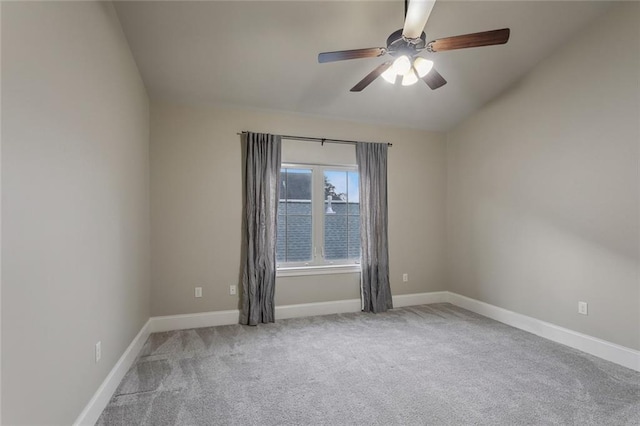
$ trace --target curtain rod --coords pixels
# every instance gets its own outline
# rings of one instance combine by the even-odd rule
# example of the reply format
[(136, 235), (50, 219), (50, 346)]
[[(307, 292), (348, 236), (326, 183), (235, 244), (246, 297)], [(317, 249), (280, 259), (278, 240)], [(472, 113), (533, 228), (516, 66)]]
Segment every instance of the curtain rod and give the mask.
[[(323, 144), (325, 143), (346, 144), (356, 144), (360, 141), (323, 138), (298, 136), (284, 135), (280, 135), (282, 139), (294, 140), (314, 142), (319, 142)], [(245, 131), (241, 132), (236, 135), (242, 135), (250, 132)], [(390, 148), (394, 145), (391, 143), (386, 143)]]

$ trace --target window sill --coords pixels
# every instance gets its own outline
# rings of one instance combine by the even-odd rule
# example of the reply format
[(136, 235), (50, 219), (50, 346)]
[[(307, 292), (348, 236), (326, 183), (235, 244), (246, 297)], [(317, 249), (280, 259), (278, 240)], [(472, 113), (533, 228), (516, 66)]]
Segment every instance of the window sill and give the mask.
[(276, 270), (276, 277), (306, 276), (313, 275), (335, 274), (356, 273), (360, 273), (361, 269), (359, 264), (350, 264), (346, 265), (331, 265), (313, 266), (291, 267), (284, 267)]

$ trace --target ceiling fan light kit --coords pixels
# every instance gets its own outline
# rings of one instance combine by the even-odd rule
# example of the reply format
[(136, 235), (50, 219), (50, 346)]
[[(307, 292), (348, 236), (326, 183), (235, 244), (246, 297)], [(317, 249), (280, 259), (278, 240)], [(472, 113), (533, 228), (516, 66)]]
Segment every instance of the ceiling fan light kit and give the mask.
[(426, 42), (426, 35), (423, 30), (436, 0), (413, 0), (406, 3), (406, 11), (404, 27), (391, 34), (387, 39), (387, 47), (368, 48), (319, 53), (318, 58), (319, 63), (331, 62), (343, 60), (378, 57), (388, 54), (396, 58), (393, 62), (388, 61), (380, 65), (354, 86), (350, 91), (355, 92), (360, 92), (380, 76), (389, 83), (395, 84), (400, 76), (403, 86), (414, 85), (420, 78), (433, 90), (445, 85), (446, 81), (433, 67), (433, 62), (418, 55), (424, 50), (431, 53), (468, 48), (504, 44), (508, 41), (510, 34), (509, 28), (462, 35), (444, 38)]
[(407, 56), (403, 55), (399, 57), (393, 62), (393, 69), (397, 74), (404, 75), (408, 73), (411, 70), (412, 66), (410, 59)]
[(391, 65), (386, 71), (381, 74), (383, 78), (383, 79), (392, 84), (395, 84), (398, 75), (397, 73)]
[(427, 75), (433, 66), (433, 61), (425, 59), (419, 56), (414, 58), (413, 63), (411, 61), (407, 56), (404, 55), (397, 58), (393, 63), (381, 76), (388, 82), (392, 84), (396, 84), (397, 77), (402, 77), (402, 85), (407, 86), (415, 84), (420, 79)]
[(422, 78), (430, 72), (434, 65), (433, 61), (425, 59), (421, 57), (416, 57), (414, 61), (413, 65), (419, 77)]
[(408, 73), (404, 74), (402, 81), (402, 86), (407, 86), (415, 84), (418, 80), (418, 76), (417, 76), (412, 68)]

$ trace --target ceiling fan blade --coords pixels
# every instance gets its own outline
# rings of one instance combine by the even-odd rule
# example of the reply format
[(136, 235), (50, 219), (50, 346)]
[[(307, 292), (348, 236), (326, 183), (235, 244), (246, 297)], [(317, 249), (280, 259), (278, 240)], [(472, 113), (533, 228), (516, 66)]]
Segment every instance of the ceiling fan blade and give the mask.
[(433, 68), (421, 79), (433, 90), (437, 89), (447, 83), (445, 79)]
[(435, 40), (428, 43), (427, 50), (431, 52), (438, 52), (459, 49), (486, 46), (504, 44), (509, 40), (510, 32), (510, 28), (505, 28), (503, 29), (495, 30), (469, 34), (450, 37)]
[(383, 56), (386, 52), (386, 48), (379, 47), (375, 48), (369, 48), (349, 50), (338, 51), (330, 52), (323, 52), (318, 55), (318, 62), (323, 63), (344, 60), (366, 58)]
[(377, 78), (392, 65), (392, 61), (387, 61), (376, 68), (370, 73), (366, 76), (352, 88), (349, 90), (352, 92), (360, 92), (365, 88)]
[(435, 0), (409, 0), (408, 6), (406, 12), (405, 20), (402, 35), (408, 39), (418, 39), (421, 35), (435, 3)]

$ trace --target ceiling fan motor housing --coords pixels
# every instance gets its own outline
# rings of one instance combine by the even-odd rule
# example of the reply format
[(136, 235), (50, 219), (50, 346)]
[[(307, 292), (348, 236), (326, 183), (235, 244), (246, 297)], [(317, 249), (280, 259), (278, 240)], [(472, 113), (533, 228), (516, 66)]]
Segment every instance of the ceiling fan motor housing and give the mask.
[(423, 31), (419, 39), (412, 40), (408, 40), (403, 37), (403, 29), (399, 29), (391, 34), (387, 39), (387, 53), (395, 57), (404, 55), (412, 57), (422, 50), (423, 50), (426, 44), (426, 35)]

